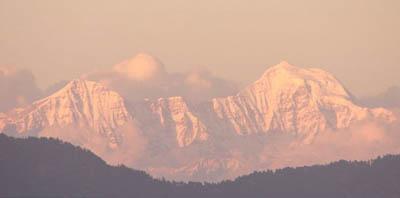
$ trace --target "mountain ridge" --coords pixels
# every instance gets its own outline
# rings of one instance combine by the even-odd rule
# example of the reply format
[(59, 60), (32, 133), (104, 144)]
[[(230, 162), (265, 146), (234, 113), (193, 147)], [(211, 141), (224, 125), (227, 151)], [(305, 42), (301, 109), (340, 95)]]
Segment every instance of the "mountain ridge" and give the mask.
[[(9, 135), (24, 136), (28, 135), (60, 138), (82, 146), (99, 146), (92, 139), (105, 139), (106, 148), (113, 150), (117, 150), (124, 147), (133, 147), (127, 138), (132, 131), (120, 129), (129, 124), (141, 136), (146, 140), (146, 154), (148, 158), (162, 157), (175, 157), (179, 165), (174, 165), (177, 170), (190, 170), (183, 174), (197, 174), (189, 173), (192, 167), (203, 167), (208, 164), (212, 166), (229, 167), (226, 160), (217, 160), (220, 156), (230, 155), (232, 149), (245, 147), (236, 139), (258, 135), (281, 133), (291, 135), (304, 144), (311, 144), (317, 135), (328, 130), (345, 129), (356, 123), (368, 120), (377, 120), (386, 123), (391, 123), (397, 119), (391, 111), (381, 108), (366, 108), (358, 105), (352, 100), (352, 96), (334, 76), (323, 70), (313, 68), (309, 69), (297, 67), (286, 62), (282, 62), (277, 65), (267, 69), (260, 78), (233, 96), (215, 98), (200, 104), (193, 104), (179, 96), (155, 99), (144, 99), (140, 102), (125, 101), (121, 95), (98, 82), (81, 79), (73, 80), (57, 92), (26, 107), (17, 109), (0, 116), (0, 131)], [(141, 167), (145, 169), (160, 164), (158, 162)], [(192, 161), (184, 159), (187, 152), (194, 156), (189, 157)], [(73, 127), (64, 133), (63, 128)], [(203, 158), (197, 164), (195, 158)], [(219, 165), (214, 164), (219, 161)]]
[(115, 147), (120, 140), (116, 133), (114, 135), (114, 130), (129, 121), (131, 117), (128, 112), (124, 99), (118, 94), (99, 84), (94, 82), (80, 79), (73, 80), (60, 90), (49, 96), (35, 102), (25, 108), (19, 108), (10, 112), (5, 125), (0, 123), (0, 128), (14, 128), (19, 135), (35, 135), (39, 132), (47, 127), (57, 126), (58, 127), (65, 127), (71, 125), (77, 125), (80, 127), (87, 127), (97, 132), (110, 138), (110, 146)]

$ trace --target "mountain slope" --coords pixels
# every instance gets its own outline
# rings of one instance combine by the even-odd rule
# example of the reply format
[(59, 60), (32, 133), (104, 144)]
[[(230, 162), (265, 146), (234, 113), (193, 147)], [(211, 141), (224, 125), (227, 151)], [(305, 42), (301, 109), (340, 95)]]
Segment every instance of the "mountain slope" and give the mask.
[(193, 108), (181, 97), (171, 97), (167, 98), (160, 98), (157, 100), (149, 100), (147, 99), (140, 103), (134, 104), (131, 113), (138, 116), (134, 117), (141, 125), (142, 130), (148, 133), (154, 131), (159, 134), (160, 131), (164, 131), (174, 137), (175, 144), (180, 147), (184, 147), (189, 145), (196, 141), (206, 141), (208, 138), (207, 128), (197, 115), (193, 112)]
[(0, 150), (5, 151), (0, 153), (0, 197), (117, 197), (158, 198), (165, 197), (188, 198), (218, 198), (225, 197), (236, 198), (251, 197), (256, 198), (260, 197), (297, 198), (317, 198), (321, 197), (330, 198), (344, 197), (361, 198), (397, 198), (400, 194), (400, 156), (396, 155), (382, 157), (375, 160), (360, 162), (339, 161), (331, 164), (297, 168), (287, 168), (275, 171), (258, 172), (229, 181), (213, 184), (205, 184), (192, 182), (188, 183), (179, 183), (155, 180), (143, 172), (133, 170), (122, 166), (116, 167), (109, 166), (99, 158), (88, 151), (54, 139), (39, 138), (16, 139), (0, 134)]
[(86, 80), (73, 80), (59, 91), (50, 96), (38, 101), (27, 107), (18, 109), (0, 115), (0, 132), (17, 136), (35, 136), (56, 137), (90, 149), (105, 159), (113, 159), (113, 163), (126, 163), (130, 166), (147, 170), (154, 174), (174, 178), (200, 179), (209, 178), (216, 180), (232, 178), (240, 174), (262, 168), (258, 164), (271, 135), (277, 134), (292, 137), (298, 144), (312, 144), (318, 135), (339, 129), (345, 129), (360, 122), (369, 121), (387, 123), (392, 123), (397, 119), (391, 111), (381, 108), (365, 108), (355, 103), (351, 95), (334, 76), (323, 70), (312, 68), (308, 69), (293, 66), (285, 62), (281, 63), (268, 69), (259, 79), (245, 88), (236, 95), (223, 98), (216, 98), (202, 104), (193, 104), (180, 96), (151, 100), (147, 99), (137, 102), (126, 101), (118, 94), (100, 83)]
[(92, 130), (96, 132), (95, 135), (106, 136), (109, 140), (110, 147), (116, 147), (121, 140), (119, 134), (114, 133), (116, 129), (132, 119), (125, 105), (124, 99), (115, 92), (110, 90), (98, 83), (82, 80), (73, 80), (62, 89), (50, 96), (35, 102), (31, 105), (25, 108), (16, 109), (8, 113), (8, 117), (2, 119), (3, 121), (0, 125), (0, 130), (16, 132), (19, 135), (36, 135), (47, 128), (52, 127), (64, 128), (65, 127), (74, 127), (78, 129)]
[(369, 109), (357, 105), (353, 102), (350, 94), (331, 74), (319, 69), (305, 69), (283, 62), (266, 70), (260, 79), (247, 87), (235, 96), (213, 99), (209, 102), (194, 106), (189, 104), (183, 97), (160, 98), (154, 101), (147, 100), (130, 105), (134, 108), (127, 108), (124, 99), (118, 94), (95, 82), (83, 80), (75, 80), (56, 93), (34, 103), (29, 107), (12, 111), (7, 118), (0, 118), (0, 129), (14, 128), (19, 133), (34, 133), (50, 126), (61, 126), (72, 125), (88, 127), (99, 133), (109, 136), (113, 144), (118, 144), (118, 135), (113, 132), (134, 117), (140, 124), (143, 131), (150, 130), (165, 130), (175, 135), (177, 145), (181, 147), (188, 146), (197, 140), (201, 142), (218, 133), (230, 133), (234, 132), (238, 135), (245, 135), (257, 133), (279, 132), (292, 133), (310, 143), (316, 134), (327, 129), (337, 129), (346, 128), (356, 122), (368, 119), (375, 119), (391, 123), (395, 118), (391, 112), (382, 108)]
[[(216, 130), (225, 130), (234, 131), (240, 135), (271, 132), (287, 132), (297, 134), (309, 144), (317, 133), (329, 129), (335, 129), (346, 128), (358, 121), (369, 119), (376, 119), (391, 123), (395, 118), (393, 114), (389, 111), (381, 108), (371, 109), (361, 107), (353, 103), (350, 93), (331, 74), (319, 69), (305, 69), (293, 66), (285, 62), (281, 63), (268, 69), (259, 80), (249, 86), (236, 95), (225, 98), (217, 98), (212, 100), (206, 112), (211, 112), (210, 121), (214, 123), (209, 126), (215, 126)], [(221, 128), (221, 123), (225, 123), (224, 128)]]
[(111, 167), (98, 157), (89, 151), (55, 139), (39, 138), (16, 139), (0, 134), (0, 148), (3, 152), (0, 153), (0, 193), (0, 197), (127, 197), (127, 195), (135, 195), (135, 197), (161, 197), (163, 192), (161, 189), (157, 192), (152, 189), (155, 187), (165, 187), (145, 173), (140, 171), (135, 171), (122, 166), (118, 167)]

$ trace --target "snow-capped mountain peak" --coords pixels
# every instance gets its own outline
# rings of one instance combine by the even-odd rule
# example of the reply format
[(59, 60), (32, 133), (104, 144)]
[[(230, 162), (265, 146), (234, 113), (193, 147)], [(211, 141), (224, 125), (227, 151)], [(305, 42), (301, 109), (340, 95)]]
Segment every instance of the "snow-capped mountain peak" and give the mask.
[(315, 68), (303, 68), (292, 65), (285, 61), (282, 62), (274, 66), (267, 69), (259, 80), (258, 80), (253, 84), (261, 84), (262, 88), (271, 90), (282, 91), (296, 87), (305, 86), (310, 89), (316, 94), (327, 95), (335, 95), (348, 98), (350, 97), (350, 95), (340, 82), (331, 74), (323, 70)]
[[(241, 140), (254, 140), (254, 144), (262, 144), (265, 138), (269, 139), (267, 134), (285, 134), (297, 140), (302, 144), (311, 144), (320, 133), (326, 133), (332, 130), (346, 128), (358, 122), (368, 120), (377, 120), (389, 123), (397, 119), (391, 111), (381, 108), (373, 109), (360, 106), (353, 102), (351, 95), (333, 75), (321, 69), (296, 67), (284, 61), (267, 69), (259, 79), (235, 95), (221, 98), (215, 98), (207, 102), (195, 105), (179, 96), (163, 98), (153, 100), (145, 99), (128, 104), (118, 93), (99, 83), (82, 79), (74, 80), (52, 95), (37, 101), (26, 107), (13, 110), (5, 114), (0, 114), (0, 131), (15, 135), (28, 135), (56, 137), (89, 148), (104, 144), (112, 148), (136, 149), (133, 143), (123, 144), (132, 134), (135, 139), (145, 138), (146, 146), (143, 164), (147, 165), (140, 168), (154, 167), (153, 171), (157, 174), (157, 167), (162, 168), (163, 164), (153, 164), (154, 158), (173, 159), (174, 178), (193, 176), (221, 172), (225, 169), (232, 169), (234, 173), (238, 173), (237, 169), (244, 169), (235, 158), (237, 152), (248, 149), (242, 144)], [(136, 78), (137, 70), (144, 71), (140, 76), (154, 76), (160, 68), (155, 64), (148, 70), (142, 70), (141, 63), (149, 57), (139, 57), (135, 64), (126, 64), (120, 72), (130, 72)], [(193, 159), (213, 159), (223, 155), (227, 160), (205, 160), (195, 163)], [(130, 124), (127, 130), (120, 129), (126, 124)], [(138, 137), (133, 134), (133, 129), (139, 131)], [(101, 137), (102, 141), (91, 141)], [(70, 127), (74, 130), (64, 130)], [(124, 159), (131, 157), (123, 155)]]
[(72, 127), (83, 128), (86, 130), (92, 130), (97, 132), (101, 135), (109, 137), (112, 144), (118, 144), (118, 138), (114, 131), (120, 126), (126, 123), (131, 117), (125, 105), (124, 99), (117, 93), (110, 90), (101, 84), (96, 82), (79, 79), (70, 81), (64, 88), (45, 98), (35, 102), (31, 105), (27, 107), (18, 109), (8, 113), (9, 117), (3, 127), (15, 131), (20, 134), (36, 134), (45, 129), (51, 127)]
[(219, 123), (226, 123), (224, 127), (230, 131), (234, 131), (238, 134), (266, 133), (276, 131), (293, 133), (304, 139), (305, 142), (310, 142), (317, 133), (330, 128), (332, 129), (349, 127), (352, 123), (369, 118), (381, 118), (394, 117), (390, 111), (379, 109), (369, 109), (361, 107), (353, 103), (351, 96), (341, 83), (332, 75), (324, 70), (311, 68), (304, 68), (293, 66), (286, 62), (281, 63), (266, 70), (260, 79), (248, 86), (237, 95), (225, 98), (219, 98), (212, 101), (213, 110)]

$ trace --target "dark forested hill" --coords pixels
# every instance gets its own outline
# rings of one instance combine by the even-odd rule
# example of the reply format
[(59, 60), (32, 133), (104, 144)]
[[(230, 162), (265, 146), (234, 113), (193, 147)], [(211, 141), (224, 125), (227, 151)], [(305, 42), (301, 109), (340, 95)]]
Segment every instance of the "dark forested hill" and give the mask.
[(400, 198), (400, 156), (390, 155), (367, 162), (356, 162), (340, 161), (328, 165), (297, 168), (288, 168), (272, 172), (256, 172), (250, 175), (241, 177), (233, 181), (229, 181), (216, 184), (180, 183), (155, 180), (143, 172), (129, 169), (122, 166), (118, 167), (109, 166), (102, 160), (88, 151), (54, 139), (37, 138), (17, 139), (0, 134), (0, 197), (100, 197), (169, 198), (251, 198), (255, 197), (290, 198), (342, 198)]
[(102, 160), (91, 152), (54, 139), (36, 138), (18, 139), (0, 135), (0, 197), (62, 197), (94, 197), (119, 197), (125, 195), (135, 195), (135, 197), (156, 197), (160, 195), (154, 189), (160, 182), (154, 180), (144, 172), (136, 171), (123, 167), (113, 167), (109, 166)]

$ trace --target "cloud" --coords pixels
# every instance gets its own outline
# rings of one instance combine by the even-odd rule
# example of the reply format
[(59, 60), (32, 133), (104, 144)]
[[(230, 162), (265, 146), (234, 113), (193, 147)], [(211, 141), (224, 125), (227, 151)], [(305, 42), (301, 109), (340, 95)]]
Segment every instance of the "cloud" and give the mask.
[(148, 139), (144, 135), (141, 130), (137, 128), (133, 122), (128, 122), (123, 126), (116, 130), (116, 134), (121, 134), (121, 140), (120, 144), (116, 147), (110, 147), (108, 139), (103, 138), (98, 136), (97, 138), (92, 138), (87, 142), (82, 145), (89, 149), (102, 158), (108, 163), (112, 165), (116, 165), (123, 164), (130, 167), (139, 168), (143, 168), (142, 162), (143, 158), (148, 156), (146, 151), (148, 143)]
[[(150, 172), (160, 176), (183, 180), (189, 180), (204, 181), (204, 178), (213, 178), (217, 181), (228, 178), (232, 178), (258, 170), (263, 170), (278, 169), (288, 167), (297, 167), (320, 164), (326, 164), (334, 161), (343, 160), (369, 160), (382, 155), (400, 153), (400, 124), (385, 125), (377, 122), (362, 122), (354, 125), (347, 129), (331, 130), (320, 132), (316, 137), (313, 142), (309, 144), (305, 144), (292, 134), (284, 133), (274, 133), (262, 135), (237, 136), (228, 138), (223, 141), (218, 141), (218, 145), (207, 146), (199, 145), (186, 149), (186, 151), (178, 151), (174, 154), (175, 158), (171, 157), (170, 153), (163, 154), (164, 158), (177, 160), (179, 165), (171, 166), (167, 166), (167, 163), (153, 163), (151, 167)], [(190, 176), (195, 169), (190, 169), (190, 165), (197, 167), (198, 159), (205, 159), (215, 161), (219, 167), (224, 164), (219, 164), (218, 159), (233, 159), (241, 165), (236, 169), (232, 169), (228, 167), (220, 172), (221, 175), (214, 175), (219, 173), (201, 174), (200, 178)], [(189, 172), (184, 172), (189, 166)], [(212, 150), (215, 146), (217, 150)], [(207, 165), (203, 168), (207, 169)]]
[(211, 79), (209, 79), (210, 76), (208, 72), (206, 71), (204, 72), (201, 71), (197, 72), (192, 72), (187, 75), (184, 82), (190, 86), (195, 87), (201, 89), (209, 89), (213, 86), (212, 85)]
[(82, 77), (88, 79), (97, 81), (105, 85), (118, 92), (129, 101), (137, 101), (146, 98), (155, 98), (177, 96), (182, 96), (192, 102), (196, 103), (205, 101), (215, 97), (220, 97), (235, 94), (238, 90), (237, 84), (220, 78), (205, 69), (197, 69), (184, 73), (168, 73), (161, 62), (157, 59), (148, 54), (140, 53), (133, 58), (117, 65), (106, 71), (91, 73)]
[(69, 81), (65, 80), (60, 80), (62, 81), (59, 81), (53, 84), (46, 88), (43, 92), (43, 96), (48, 96), (55, 93), (56, 92), (67, 85)]
[(396, 108), (400, 108), (400, 87), (394, 86), (388, 89), (384, 92), (376, 95), (364, 98), (361, 99), (361, 103), (367, 106), (373, 107), (377, 107)]
[(204, 69), (197, 69), (182, 75), (184, 75), (183, 83), (185, 91), (181, 94), (185, 97), (193, 101), (202, 101), (207, 100), (214, 97), (220, 97), (225, 96), (232, 95), (236, 94), (238, 86), (234, 82), (224, 80), (214, 75), (210, 72)]
[(131, 59), (123, 62), (114, 66), (113, 69), (116, 72), (126, 76), (132, 80), (141, 81), (158, 80), (166, 75), (166, 72), (163, 65), (159, 60), (152, 56), (144, 53), (140, 53)]
[(40, 98), (41, 94), (40, 90), (37, 86), (33, 75), (30, 71), (26, 70), (18, 70), (14, 68), (4, 67), (0, 67), (0, 112), (9, 110), (15, 107), (18, 107), (26, 105), (30, 103), (34, 100)]
[(390, 126), (385, 126), (379, 123), (371, 122), (357, 124), (347, 129), (330, 131), (326, 131), (318, 135), (312, 144), (301, 144), (288, 137), (282, 137), (271, 142), (272, 144), (266, 146), (260, 157), (261, 169), (271, 168), (273, 169), (287, 167), (292, 167), (319, 164), (325, 164), (333, 161), (342, 160), (368, 160), (376, 157), (380, 155), (391, 154), (398, 154), (400, 151), (400, 134), (397, 129), (400, 129), (398, 123)]
[(103, 159), (109, 164), (114, 165), (124, 164), (130, 167), (138, 168), (142, 168), (141, 162), (142, 158), (146, 156), (146, 151), (148, 140), (141, 131), (137, 128), (135, 124), (131, 121), (118, 128), (114, 133), (121, 136), (118, 146), (115, 146), (105, 134), (93, 134), (97, 132), (92, 130), (79, 127), (73, 125), (60, 127), (55, 126), (46, 128), (45, 130), (39, 132), (38, 136), (43, 137), (51, 137), (60, 139), (81, 147), (88, 149)]

